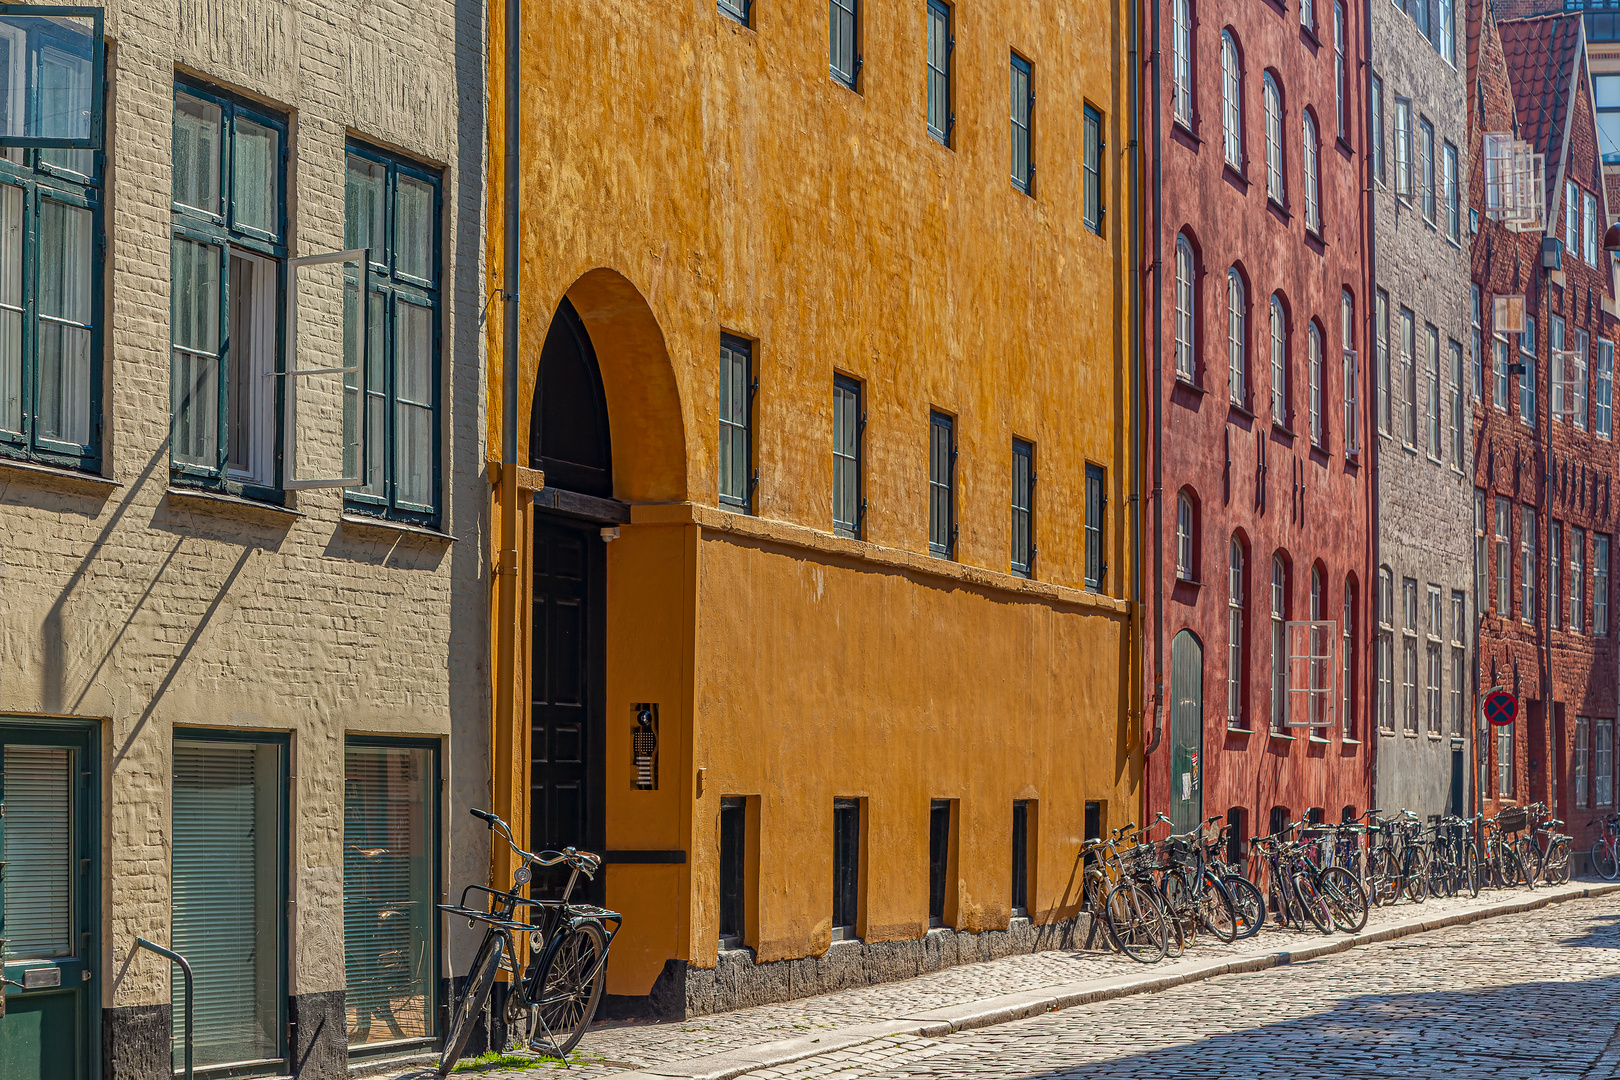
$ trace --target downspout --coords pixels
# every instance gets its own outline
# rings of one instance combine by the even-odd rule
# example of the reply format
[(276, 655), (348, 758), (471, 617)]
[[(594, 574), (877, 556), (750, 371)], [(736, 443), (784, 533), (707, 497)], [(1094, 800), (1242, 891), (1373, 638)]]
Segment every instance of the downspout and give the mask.
[[(1376, 613), (1379, 583), (1378, 569), (1381, 565), (1381, 517), (1379, 513), (1381, 481), (1380, 445), (1375, 419), (1364, 424), (1371, 476), (1369, 487), (1369, 561), (1364, 574), (1364, 593), (1369, 599), (1368, 612), (1374, 616), (1363, 620), (1368, 631), (1363, 670), (1363, 699), (1370, 704), (1361, 733), (1371, 758), (1371, 770), (1368, 809), (1375, 808), (1379, 771), (1376, 657), (1378, 628)], [(1365, 154), (1365, 262), (1367, 271), (1362, 310), (1366, 330), (1363, 342), (1376, 342), (1377, 246), (1375, 241), (1376, 179), (1372, 154)], [(1364, 6), (1364, 101), (1369, 100), (1373, 42), (1371, 9)], [(1372, 385), (1370, 417), (1378, 410), (1378, 377), (1376, 350), (1362, 350), (1370, 354), (1371, 379), (1363, 381)], [(1364, 146), (1370, 145), (1373, 136), (1369, 112)]]
[[(1127, 105), (1133, 124), (1128, 170), (1131, 252), (1129, 295), (1129, 311), (1131, 323), (1130, 358), (1131, 400), (1130, 468), (1132, 603), (1133, 641), (1144, 641), (1142, 610), (1143, 591), (1142, 460), (1145, 432), (1143, 409), (1142, 377), (1141, 256), (1143, 247), (1142, 216), (1139, 197), (1142, 133), (1139, 107), (1141, 67), (1139, 32), (1139, 0), (1130, 0), (1128, 11), (1128, 30), (1130, 63), (1127, 90)], [(1138, 666), (1133, 672), (1132, 696), (1138, 719), (1144, 719), (1142, 701), (1144, 668)], [(1146, 752), (1142, 761), (1145, 775)]]
[(1151, 5), (1152, 138), (1151, 143), (1153, 208), (1151, 217), (1153, 318), (1152, 394), (1153, 482), (1151, 497), (1140, 511), (1146, 515), (1150, 506), (1153, 517), (1153, 619), (1152, 642), (1154, 671), (1151, 738), (1144, 751), (1143, 786), (1146, 793), (1146, 758), (1158, 749), (1163, 736), (1163, 599), (1162, 564), (1163, 532), (1161, 506), (1163, 477), (1162, 454), (1162, 412), (1163, 398), (1162, 375), (1162, 164), (1161, 13), (1159, 0), (1142, 0)]

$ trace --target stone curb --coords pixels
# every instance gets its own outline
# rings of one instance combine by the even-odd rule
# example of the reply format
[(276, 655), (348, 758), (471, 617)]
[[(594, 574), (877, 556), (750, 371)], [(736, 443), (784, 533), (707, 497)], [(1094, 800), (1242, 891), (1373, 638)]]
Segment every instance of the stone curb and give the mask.
[(1233, 973), (1253, 972), (1341, 953), (1357, 947), (1439, 929), (1535, 910), (1557, 903), (1620, 892), (1620, 883), (1568, 887), (1428, 919), (1415, 918), (1303, 948), (1261, 953), (1225, 960), (1184, 962), (1135, 974), (1064, 984), (989, 998), (798, 1038), (764, 1044), (612, 1075), (617, 1080), (731, 1080), (759, 1069), (776, 1067), (898, 1035), (933, 1037), (1007, 1023), (1061, 1009), (1164, 990)]

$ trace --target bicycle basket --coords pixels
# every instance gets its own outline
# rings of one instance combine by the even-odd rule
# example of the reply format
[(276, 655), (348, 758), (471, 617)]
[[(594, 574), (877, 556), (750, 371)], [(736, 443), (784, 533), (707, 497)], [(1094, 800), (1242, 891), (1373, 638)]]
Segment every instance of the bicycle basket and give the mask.
[(1528, 820), (1528, 815), (1525, 807), (1508, 807), (1499, 812), (1496, 818), (1496, 823), (1499, 829), (1505, 832), (1515, 832), (1525, 830)]

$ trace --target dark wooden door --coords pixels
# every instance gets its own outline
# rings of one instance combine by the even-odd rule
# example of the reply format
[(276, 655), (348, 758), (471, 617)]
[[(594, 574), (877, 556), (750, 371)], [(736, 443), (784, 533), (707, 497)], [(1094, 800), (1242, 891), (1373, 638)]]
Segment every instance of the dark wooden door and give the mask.
[[(605, 740), (602, 711), (605, 643), (602, 620), (602, 543), (595, 529), (544, 520), (537, 515), (533, 543), (533, 642), (531, 692), (531, 771), (530, 792), (531, 850), (560, 849), (568, 845), (600, 853), (603, 830), (602, 745)], [(551, 895), (567, 878), (559, 873), (537, 879), (536, 895)]]

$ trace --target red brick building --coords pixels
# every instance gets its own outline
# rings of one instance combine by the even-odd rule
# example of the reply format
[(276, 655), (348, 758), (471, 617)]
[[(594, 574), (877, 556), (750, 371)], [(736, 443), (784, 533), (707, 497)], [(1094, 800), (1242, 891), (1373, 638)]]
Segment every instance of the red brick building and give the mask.
[[(1150, 158), (1144, 189), (1152, 498), (1149, 510), (1146, 657), (1149, 747), (1145, 773), (1146, 816), (1165, 810), (1183, 827), (1210, 814), (1236, 812), (1246, 836), (1315, 809), (1331, 820), (1368, 809), (1370, 770), (1368, 648), (1370, 455), (1366, 450), (1368, 275), (1365, 19), (1363, 0), (1312, 0), (1286, 5), (1265, 0), (1155, 0), (1141, 16), (1154, 41), (1141, 97)], [(1285, 663), (1292, 632), (1322, 660)], [(1287, 727), (1288, 718), (1322, 721), (1316, 727)], [(1317, 619), (1316, 634), (1287, 626)]]
[[(1476, 596), (1480, 690), (1503, 686), (1520, 697), (1519, 722), (1498, 729), (1476, 723), (1475, 756), (1485, 813), (1516, 803), (1547, 802), (1569, 825), (1579, 851), (1592, 843), (1588, 821), (1615, 809), (1616, 623), (1614, 576), (1616, 450), (1613, 438), (1614, 298), (1610, 256), (1600, 246), (1608, 219), (1582, 19), (1578, 13), (1499, 21), (1476, 0), (1468, 9), (1468, 63), (1474, 88), (1470, 121), (1470, 201), (1479, 231), (1473, 236), (1472, 275), (1477, 294), (1475, 442)], [(1544, 159), (1544, 211), (1540, 225), (1509, 227), (1522, 198), (1501, 162), (1486, 159), (1506, 138), (1521, 140)], [(1511, 310), (1522, 296), (1523, 319)]]

